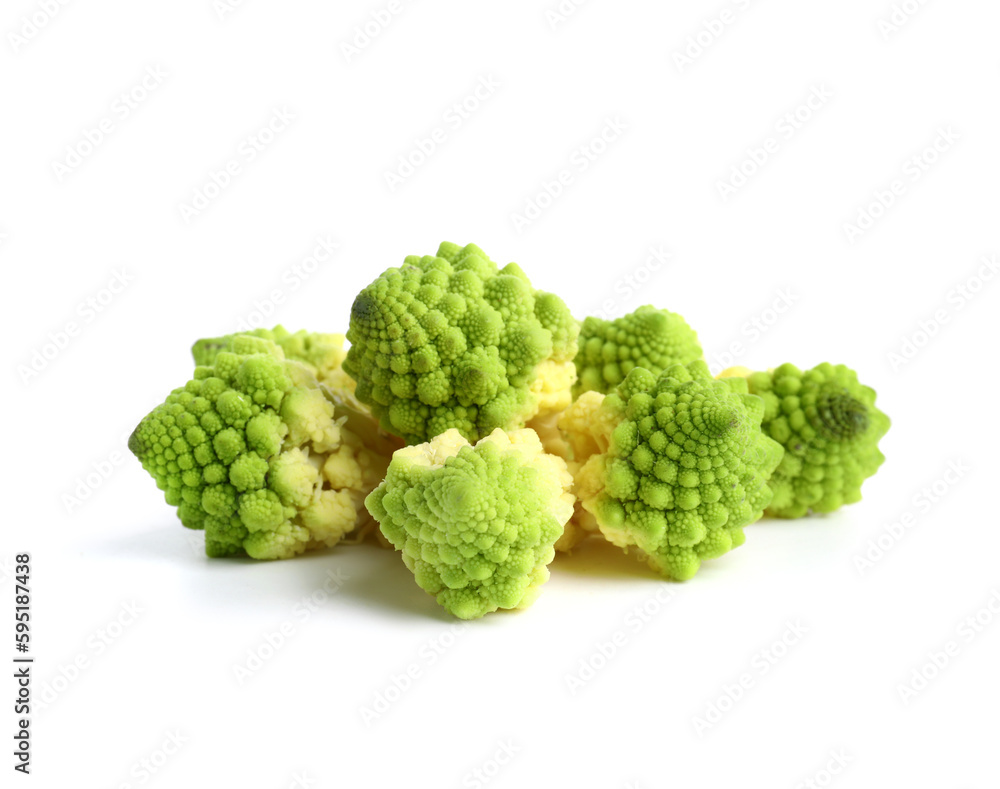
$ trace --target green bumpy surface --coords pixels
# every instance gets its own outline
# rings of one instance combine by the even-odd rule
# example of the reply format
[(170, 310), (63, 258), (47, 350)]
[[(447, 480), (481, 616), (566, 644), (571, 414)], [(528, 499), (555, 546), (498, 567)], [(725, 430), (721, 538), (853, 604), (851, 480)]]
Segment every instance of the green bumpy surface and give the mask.
[(310, 373), (283, 359), (281, 351), (267, 339), (240, 334), (229, 341), (230, 351), (214, 351), (212, 365), (196, 367), (193, 380), (173, 392), (137, 426), (129, 440), (129, 446), (188, 528), (205, 530), (206, 554), (217, 557), (245, 554), (257, 559), (284, 558), (302, 550), (311, 537), (308, 529), (294, 521), (311, 490), (301, 491), (300, 447), (308, 447), (311, 438), (328, 432), (333, 423), (333, 408), (318, 389), (293, 383)]
[(610, 321), (588, 316), (583, 322), (578, 340), (579, 351), (575, 359), (579, 379), (573, 390), (574, 399), (586, 391), (610, 392), (623, 381), (629, 372), (636, 367), (646, 368), (655, 375), (674, 364), (687, 364), (703, 357), (703, 351), (696, 333), (679, 314), (645, 305), (622, 317)]
[(500, 269), (477, 246), (442, 243), (436, 256), (407, 256), (402, 267), (388, 269), (358, 295), (353, 304), (347, 339), (352, 343), (342, 367), (357, 383), (356, 396), (370, 407), (384, 429), (415, 445), (456, 427), (472, 443), (498, 428), (517, 428), (533, 415), (533, 396), (529, 389), (543, 360), (572, 361), (579, 327), (563, 301), (553, 294), (534, 290), (524, 272), (514, 262)]
[(280, 324), (271, 329), (260, 328), (215, 338), (206, 338), (196, 341), (191, 350), (196, 366), (211, 366), (220, 352), (232, 350), (233, 338), (248, 335), (270, 340), (281, 348), (286, 358), (303, 362), (313, 367), (320, 378), (324, 378), (341, 363), (344, 355), (343, 346), (343, 335), (307, 332), (303, 329), (293, 333), (289, 332)]
[(761, 399), (748, 393), (741, 379), (713, 380), (706, 364), (699, 360), (685, 366), (673, 365), (657, 377), (643, 368), (633, 368), (615, 394), (608, 395), (601, 408), (609, 408), (620, 420), (612, 432), (605, 469), (605, 492), (598, 500), (595, 513), (603, 534), (617, 544), (638, 546), (648, 557), (652, 567), (670, 579), (685, 580), (696, 574), (702, 560), (718, 557), (744, 542), (743, 527), (760, 518), (772, 495), (765, 481), (781, 459), (782, 447), (759, 430), (765, 407)]
[(769, 482), (774, 494), (767, 513), (777, 517), (796, 518), (812, 512), (831, 512), (843, 505), (861, 500), (862, 481), (876, 473), (885, 459), (877, 444), (890, 428), (890, 419), (875, 406), (876, 391), (859, 383), (855, 372), (846, 366), (824, 363), (804, 372), (790, 363), (782, 365), (771, 372), (756, 372), (747, 377), (750, 391), (760, 396), (766, 404), (762, 430), (785, 447), (785, 456)]
[(385, 481), (366, 498), (366, 505), (388, 540), (399, 550), (420, 587), (436, 597), (438, 604), (460, 619), (474, 619), (499, 609), (512, 609), (528, 605), (549, 575), (547, 567), (554, 557), (554, 544), (563, 532), (563, 524), (552, 514), (554, 501), (563, 491), (547, 483), (515, 453), (502, 453), (496, 446), (485, 441), (474, 447), (466, 446), (439, 467), (417, 465), (397, 457), (390, 463)]

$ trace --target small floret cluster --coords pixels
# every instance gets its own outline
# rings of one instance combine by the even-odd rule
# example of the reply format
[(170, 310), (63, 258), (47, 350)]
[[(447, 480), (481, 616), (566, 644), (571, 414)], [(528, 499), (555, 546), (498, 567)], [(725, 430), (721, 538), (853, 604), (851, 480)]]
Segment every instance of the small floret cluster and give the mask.
[(888, 417), (875, 406), (876, 391), (859, 383), (855, 372), (846, 366), (824, 363), (804, 372), (790, 363), (782, 365), (772, 371), (751, 373), (746, 378), (750, 392), (760, 397), (764, 403), (763, 431), (785, 448), (784, 458), (769, 482), (774, 494), (766, 514), (784, 518), (799, 518), (811, 512), (828, 513), (860, 500), (862, 482), (876, 473), (885, 459), (877, 445), (891, 426)]
[(472, 446), (453, 428), (426, 443), (396, 451), (383, 482), (368, 498), (366, 504), (422, 589), (432, 594), (445, 609), (462, 619), (476, 618), (496, 610), (528, 607), (549, 577), (547, 566), (555, 556), (554, 546), (573, 512), (572, 477), (562, 459), (545, 453), (537, 435), (530, 428), (505, 432), (499, 428)]
[(579, 452), (578, 491), (583, 509), (592, 516), (601, 533), (616, 546), (640, 548), (653, 568), (669, 578), (684, 581), (695, 574), (703, 560), (718, 557), (744, 542), (743, 527), (759, 519), (772, 497), (766, 481), (782, 457), (782, 446), (760, 431), (764, 403), (748, 393), (744, 380), (714, 381), (703, 361), (684, 365), (674, 365), (657, 376), (642, 368), (634, 368), (612, 394), (602, 398), (595, 393), (576, 402), (564, 415), (559, 426), (569, 433), (582, 433), (571, 440), (578, 447), (594, 447), (589, 457)]
[(578, 379), (573, 392), (575, 398), (585, 391), (610, 392), (623, 381), (630, 371), (642, 367), (656, 375), (673, 364), (685, 364), (701, 359), (703, 352), (695, 332), (680, 315), (647, 304), (620, 318), (610, 321), (595, 317), (588, 317), (583, 321), (578, 342), (579, 348), (576, 360)]
[(555, 295), (535, 290), (521, 268), (512, 263), (499, 269), (479, 247), (443, 243), (436, 256), (408, 257), (401, 268), (390, 268), (359, 294), (353, 303), (347, 339), (352, 343), (343, 367), (357, 382), (357, 398), (370, 407), (386, 430), (402, 437), (408, 444), (421, 443), (453, 427), (471, 442), (489, 434), (496, 428), (519, 427), (541, 411), (557, 411), (569, 404), (578, 325), (563, 302)]
[(280, 347), (265, 339), (244, 335), (231, 338), (226, 349), (214, 352), (211, 365), (196, 366), (193, 378), (141, 421), (129, 440), (129, 447), (164, 492), (167, 503), (176, 506), (181, 523), (191, 529), (204, 529), (208, 556), (248, 555), (258, 559), (287, 558), (311, 548), (335, 545), (356, 526), (365, 495), (380, 482), (389, 458), (374, 451), (347, 428), (309, 366), (286, 359)]

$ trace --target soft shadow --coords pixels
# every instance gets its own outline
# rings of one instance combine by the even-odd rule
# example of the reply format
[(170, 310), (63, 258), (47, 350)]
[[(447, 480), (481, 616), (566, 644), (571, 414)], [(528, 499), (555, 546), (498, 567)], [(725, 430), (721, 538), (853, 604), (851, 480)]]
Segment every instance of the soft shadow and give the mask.
[(350, 551), (349, 559), (356, 559), (361, 561), (342, 562), (341, 566), (350, 577), (337, 594), (355, 599), (362, 608), (382, 608), (413, 616), (452, 623), (457, 621), (436, 603), (435, 598), (418, 587), (412, 574), (405, 566), (398, 551), (380, 547), (369, 543), (339, 547), (345, 556)]
[(258, 606), (264, 599), (297, 601), (329, 585), (329, 573), (336, 573), (345, 578), (335, 596), (350, 598), (363, 609), (379, 608), (413, 616), (451, 622), (456, 621), (436, 603), (435, 599), (417, 586), (411, 573), (404, 565), (398, 552), (369, 543), (340, 545), (310, 552), (286, 560), (260, 561), (245, 557), (209, 558), (204, 554), (204, 535), (203, 531), (186, 529), (175, 522), (136, 533), (91, 541), (86, 549), (107, 558), (171, 565), (178, 568), (178, 578), (183, 577), (184, 591), (197, 599), (212, 599), (236, 602), (247, 608)]
[(204, 531), (184, 528), (176, 520), (167, 525), (163, 525), (109, 538), (93, 539), (86, 544), (86, 548), (95, 553), (113, 557), (127, 556), (134, 559), (170, 562), (181, 560), (186, 564), (191, 564), (193, 560), (205, 560), (204, 543)]
[(550, 568), (553, 573), (571, 573), (584, 576), (611, 578), (661, 578), (646, 563), (635, 549), (627, 553), (622, 549), (602, 539), (595, 537), (588, 537), (568, 554), (558, 552)]

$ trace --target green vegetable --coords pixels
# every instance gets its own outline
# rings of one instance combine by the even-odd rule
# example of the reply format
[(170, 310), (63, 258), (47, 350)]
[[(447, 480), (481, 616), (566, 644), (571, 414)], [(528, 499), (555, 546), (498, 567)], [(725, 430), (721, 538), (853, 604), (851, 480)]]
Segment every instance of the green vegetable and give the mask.
[(861, 485), (885, 460), (877, 445), (891, 424), (875, 404), (875, 395), (847, 366), (823, 364), (804, 372), (789, 363), (767, 373), (733, 367), (712, 379), (696, 334), (680, 315), (647, 304), (614, 321), (590, 317), (580, 325), (557, 295), (536, 290), (515, 262), (499, 268), (478, 246), (441, 243), (436, 256), (411, 256), (374, 279), (353, 301), (347, 335), (287, 330), (280, 325), (196, 341), (194, 377), (141, 420), (128, 444), (187, 528), (204, 530), (207, 555), (278, 559), (372, 534), (400, 551), (417, 584), (454, 616), (470, 620), (501, 609), (526, 608), (537, 598), (556, 551), (569, 551), (584, 537), (597, 534), (626, 551), (633, 549), (666, 579), (690, 580), (706, 561), (744, 543), (744, 527), (766, 514), (787, 518), (832, 511), (861, 498)]
[(288, 558), (305, 550), (335, 544), (356, 527), (364, 498), (379, 482), (389, 461), (387, 456), (371, 450), (345, 423), (349, 415), (337, 413), (328, 391), (317, 382), (312, 367), (285, 358), (281, 348), (269, 339), (240, 334), (227, 339), (227, 350), (202, 348), (195, 353), (212, 364), (196, 367), (193, 380), (170, 394), (165, 401), (142, 420), (129, 439), (129, 447), (164, 492), (167, 503), (174, 506), (184, 527), (205, 530), (206, 554), (216, 557), (246, 554), (257, 559)]
[(454, 428), (425, 443), (395, 452), (383, 483), (365, 500), (368, 510), (379, 523), (384, 536), (401, 552), (419, 587), (436, 597), (438, 603), (460, 619), (473, 619), (498, 609), (524, 608), (531, 604), (550, 575), (546, 566), (554, 558), (554, 546), (573, 510), (572, 479), (562, 459), (545, 454), (537, 435), (528, 428), (507, 433), (498, 429), (472, 447)]
[(647, 304), (624, 316), (610, 321), (588, 316), (583, 322), (578, 340), (579, 351), (575, 360), (579, 379), (573, 390), (574, 398), (586, 391), (609, 392), (619, 385), (634, 367), (643, 367), (655, 375), (674, 364), (685, 364), (703, 358), (703, 351), (695, 332), (680, 315)]
[(791, 364), (784, 364), (770, 372), (754, 372), (747, 376), (749, 390), (762, 398), (765, 406), (762, 430), (785, 447), (785, 456), (769, 482), (774, 494), (767, 513), (775, 517), (798, 518), (810, 512), (825, 513), (861, 499), (861, 484), (875, 474), (885, 459), (877, 444), (890, 428), (890, 419), (875, 406), (876, 391), (859, 383), (856, 372), (845, 366), (824, 363), (804, 372)]
[(718, 557), (744, 542), (743, 527), (759, 519), (772, 498), (766, 480), (782, 458), (782, 446), (759, 431), (765, 405), (761, 399), (748, 393), (744, 379), (713, 380), (704, 361), (669, 367), (657, 377), (643, 368), (633, 368), (615, 392), (606, 396), (588, 391), (560, 418), (559, 427), (566, 433), (576, 458), (576, 491), (586, 515), (577, 519), (578, 529), (599, 529), (606, 539), (623, 548), (635, 545), (646, 555), (651, 566), (666, 577), (686, 581), (698, 571), (702, 560)]
[(248, 335), (271, 340), (282, 349), (285, 358), (302, 362), (310, 366), (319, 380), (323, 381), (331, 377), (338, 371), (346, 353), (343, 348), (345, 338), (343, 334), (313, 333), (303, 330), (293, 333), (288, 332), (283, 326), (279, 325), (271, 329), (258, 328), (248, 332), (232, 334), (216, 338), (207, 338), (198, 340), (191, 349), (196, 365), (211, 366), (219, 352), (231, 350), (232, 342), (235, 337)]
[(573, 363), (579, 326), (558, 296), (534, 290), (524, 272), (513, 262), (500, 270), (478, 247), (442, 243), (436, 257), (407, 257), (402, 267), (388, 269), (357, 296), (352, 307), (348, 339), (352, 343), (342, 368), (357, 381), (356, 397), (371, 408), (385, 430), (402, 437), (409, 444), (421, 443), (453, 427), (473, 442), (499, 428), (514, 429), (540, 413), (558, 411), (568, 405), (575, 372)]

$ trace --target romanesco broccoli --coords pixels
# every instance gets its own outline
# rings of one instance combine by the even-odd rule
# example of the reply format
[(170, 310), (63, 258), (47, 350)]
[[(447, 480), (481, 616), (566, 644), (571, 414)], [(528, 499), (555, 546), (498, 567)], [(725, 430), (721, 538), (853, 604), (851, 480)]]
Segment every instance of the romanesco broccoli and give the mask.
[(327, 397), (335, 404), (338, 416), (346, 416), (345, 426), (362, 441), (365, 447), (387, 457), (404, 444), (398, 437), (382, 430), (368, 408), (356, 398), (354, 380), (343, 371), (341, 365), (347, 354), (343, 347), (345, 339), (344, 334), (316, 333), (301, 330), (292, 334), (279, 325), (271, 329), (260, 329), (197, 341), (191, 350), (197, 366), (212, 365), (219, 352), (230, 349), (234, 338), (247, 335), (271, 340), (281, 348), (286, 358), (306, 365), (316, 378)]
[(748, 392), (743, 379), (713, 380), (703, 360), (672, 366), (657, 376), (642, 368), (633, 368), (613, 394), (586, 393), (563, 414), (558, 425), (565, 431), (575, 457), (575, 491), (586, 515), (574, 521), (576, 530), (598, 528), (607, 540), (621, 547), (636, 546), (647, 556), (650, 566), (668, 578), (685, 581), (696, 573), (702, 560), (719, 556), (744, 542), (743, 527), (760, 518), (772, 495), (765, 481), (782, 457), (782, 446), (760, 432), (764, 401)]
[(634, 367), (642, 367), (657, 375), (672, 364), (685, 364), (702, 358), (703, 352), (695, 332), (680, 315), (647, 304), (624, 316), (610, 321), (588, 316), (583, 322), (578, 340), (579, 350), (575, 360), (579, 379), (573, 390), (574, 398), (586, 391), (611, 392)]
[(885, 459), (877, 444), (890, 428), (890, 419), (875, 406), (876, 391), (859, 383), (855, 372), (846, 366), (824, 363), (804, 372), (791, 364), (784, 364), (769, 372), (753, 372), (735, 369), (724, 371), (721, 376), (743, 375), (748, 383), (749, 391), (761, 397), (765, 405), (762, 431), (785, 447), (785, 456), (768, 483), (774, 494), (766, 513), (776, 517), (797, 518), (810, 512), (825, 513), (861, 499), (861, 486), (865, 479), (875, 474)]
[(196, 367), (193, 380), (170, 394), (165, 401), (142, 420), (130, 438), (129, 447), (162, 490), (186, 527), (205, 530), (206, 554), (214, 557), (246, 554), (257, 559), (287, 558), (310, 548), (334, 545), (357, 525), (365, 496), (379, 483), (388, 464), (388, 453), (373, 450), (345, 424), (351, 415), (337, 413), (325, 387), (318, 383), (310, 366), (285, 358), (281, 348), (269, 339), (247, 335), (229, 337), (226, 350), (212, 350), (211, 364)]
[(271, 329), (260, 328), (245, 332), (236, 333), (216, 338), (199, 339), (192, 347), (192, 354), (197, 366), (211, 366), (219, 352), (229, 350), (235, 337), (249, 335), (271, 340), (282, 349), (285, 358), (308, 364), (313, 370), (318, 380), (322, 382), (335, 381), (338, 386), (348, 381), (353, 389), (353, 381), (341, 372), (341, 365), (346, 355), (343, 347), (345, 339), (344, 334), (307, 332), (302, 330), (293, 333), (289, 332), (280, 324)]
[(436, 597), (438, 603), (460, 619), (473, 619), (498, 609), (526, 608), (534, 601), (549, 575), (547, 566), (554, 556), (553, 546), (573, 511), (572, 479), (563, 460), (545, 453), (536, 434), (528, 428), (505, 433), (499, 427), (472, 447), (454, 427), (426, 443), (401, 449), (394, 454), (384, 481), (365, 501), (384, 534), (400, 552), (420, 587)]
[(355, 298), (347, 338), (352, 343), (342, 368), (356, 380), (358, 400), (370, 406), (384, 428), (414, 445), (453, 428), (473, 442), (494, 430), (520, 427), (536, 414), (561, 410), (569, 404), (575, 369), (573, 363), (579, 326), (558, 296), (534, 290), (524, 272), (513, 262), (500, 270), (478, 247), (442, 243), (436, 257), (407, 257), (402, 267), (388, 269)]

